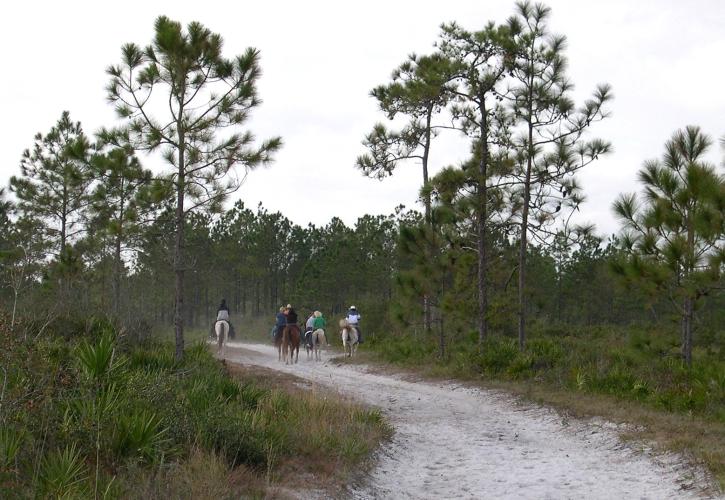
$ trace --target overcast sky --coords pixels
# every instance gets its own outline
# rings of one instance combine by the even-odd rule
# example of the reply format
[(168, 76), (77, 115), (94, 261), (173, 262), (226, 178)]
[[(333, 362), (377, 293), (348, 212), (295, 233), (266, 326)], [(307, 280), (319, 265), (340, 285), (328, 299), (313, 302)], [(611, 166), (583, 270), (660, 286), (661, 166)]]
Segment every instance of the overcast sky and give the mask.
[[(130, 41), (144, 46), (151, 42), (154, 18), (163, 14), (182, 22), (199, 21), (225, 38), (225, 55), (230, 57), (250, 46), (260, 49), (263, 75), (258, 88), (263, 102), (248, 125), (259, 138), (281, 135), (286, 144), (271, 167), (253, 172), (236, 196), (252, 207), (261, 201), (269, 210), (280, 210), (297, 224), (323, 224), (336, 215), (351, 224), (364, 213), (391, 213), (399, 203), (414, 208), (422, 177), (418, 164), (402, 166), (393, 177), (380, 182), (363, 177), (354, 167), (355, 158), (363, 151), (360, 142), (375, 122), (384, 119), (368, 91), (388, 81), (391, 72), (410, 52), (430, 53), (442, 22), (455, 21), (469, 29), (479, 29), (489, 20), (503, 22), (513, 11), (513, 0), (264, 1), (251, 2), (127, 0), (122, 2), (25, 1), (5, 4), (0, 39), (3, 69), (0, 81), (3, 115), (0, 124), (0, 184), (6, 185), (11, 175), (19, 173), (19, 158), (38, 132), (47, 132), (65, 109), (91, 134), (99, 127), (117, 124), (112, 108), (105, 101), (106, 66), (120, 62), (120, 45)], [(593, 128), (594, 134), (612, 141), (616, 152), (589, 167), (580, 177), (589, 199), (582, 212), (605, 235), (618, 229), (609, 209), (618, 192), (636, 190), (635, 175), (643, 160), (660, 156), (664, 142), (676, 129), (695, 123), (715, 138), (725, 134), (725, 0), (658, 0), (646, 1), (550, 0), (552, 29), (569, 37), (569, 71), (579, 102), (601, 82), (609, 82), (614, 89), (613, 117)], [(452, 136), (435, 146), (432, 161), (434, 169), (457, 163), (468, 153), (467, 144)], [(722, 152), (716, 145), (709, 158), (720, 163)], [(157, 171), (164, 167), (158, 159), (145, 165)]]

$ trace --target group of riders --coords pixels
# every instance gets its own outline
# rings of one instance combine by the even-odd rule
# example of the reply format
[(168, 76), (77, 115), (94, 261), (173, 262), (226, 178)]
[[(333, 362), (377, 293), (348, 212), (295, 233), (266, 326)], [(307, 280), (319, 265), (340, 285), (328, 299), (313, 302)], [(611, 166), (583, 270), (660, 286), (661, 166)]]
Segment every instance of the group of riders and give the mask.
[[(298, 315), (290, 303), (285, 307), (280, 307), (275, 319), (275, 325), (272, 330), (272, 338), (276, 337), (286, 326), (293, 326), (299, 328), (298, 319)], [(326, 320), (321, 312), (318, 310), (310, 313), (305, 323), (305, 327), (303, 339), (306, 345), (312, 347), (312, 333), (318, 330), (325, 332), (326, 324)], [(362, 335), (360, 329), (360, 325), (361, 315), (358, 311), (355, 305), (351, 305), (348, 311), (345, 319), (349, 325), (357, 330), (358, 334), (358, 342), (362, 344)]]
[[(290, 303), (285, 307), (281, 307), (277, 313), (275, 319), (275, 324), (271, 332), (273, 338), (280, 334), (283, 329), (288, 326), (293, 326), (300, 328), (298, 322), (298, 314)], [(311, 346), (312, 340), (311, 341), (312, 332), (319, 330), (325, 331), (326, 321), (323, 315), (320, 311), (312, 311), (305, 323), (304, 340), (305, 344)], [(356, 329), (358, 336), (358, 343), (362, 343), (362, 333), (360, 329), (360, 321), (362, 316), (358, 311), (355, 305), (350, 305), (345, 319), (348, 325)], [(224, 321), (229, 325), (230, 331), (233, 331), (230, 320), (230, 313), (225, 299), (222, 300), (217, 312), (216, 322)]]

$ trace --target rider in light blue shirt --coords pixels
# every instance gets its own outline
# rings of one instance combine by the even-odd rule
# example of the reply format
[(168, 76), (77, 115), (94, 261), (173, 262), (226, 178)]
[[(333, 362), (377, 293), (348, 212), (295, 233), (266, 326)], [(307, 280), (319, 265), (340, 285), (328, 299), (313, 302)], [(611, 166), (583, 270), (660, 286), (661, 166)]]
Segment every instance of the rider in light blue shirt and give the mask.
[(348, 323), (356, 329), (358, 333), (358, 343), (363, 343), (362, 336), (359, 324), (361, 317), (360, 313), (357, 310), (355, 305), (351, 305), (348, 311), (348, 313), (346, 318)]

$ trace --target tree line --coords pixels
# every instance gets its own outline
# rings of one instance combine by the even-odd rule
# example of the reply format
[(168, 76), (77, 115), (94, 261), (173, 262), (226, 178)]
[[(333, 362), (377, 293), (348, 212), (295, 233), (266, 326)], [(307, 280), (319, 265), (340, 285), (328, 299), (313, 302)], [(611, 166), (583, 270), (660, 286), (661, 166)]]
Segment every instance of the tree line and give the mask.
[[(449, 342), (476, 341), (483, 350), (491, 334), (515, 336), (522, 351), (531, 328), (565, 329), (580, 325), (649, 323), (680, 326), (684, 361), (691, 363), (694, 331), (721, 333), (725, 308), (721, 293), (725, 260), (725, 183), (722, 172), (705, 160), (713, 140), (696, 126), (686, 126), (665, 143), (662, 159), (645, 162), (640, 171), (641, 193), (620, 195), (612, 207), (622, 222), (622, 233), (602, 238), (592, 225), (574, 224), (586, 198), (575, 174), (612, 150), (610, 142), (591, 136), (590, 129), (609, 116), (612, 90), (603, 83), (581, 104), (574, 101), (565, 57), (566, 39), (547, 28), (551, 12), (545, 5), (523, 1), (503, 24), (491, 22), (476, 32), (445, 23), (430, 55), (412, 55), (392, 72), (391, 80), (370, 92), (389, 122), (375, 124), (363, 142), (366, 151), (355, 162), (364, 175), (384, 179), (405, 163), (422, 166), (421, 213), (401, 207), (394, 214), (361, 216), (351, 228), (335, 217), (322, 227), (296, 225), (282, 214), (225, 202), (253, 168), (270, 162), (283, 141), (275, 137), (259, 142), (247, 127), (251, 112), (261, 103), (255, 87), (262, 69), (255, 48), (229, 59), (222, 56), (222, 38), (195, 21), (185, 27), (163, 16), (156, 20), (154, 40), (147, 46), (124, 44), (120, 63), (108, 67), (108, 97), (120, 121), (89, 136), (67, 111), (47, 133), (39, 133), (21, 158), (21, 174), (9, 180), (12, 199), (3, 192), (0, 207), (3, 294), (14, 324), (17, 314), (41, 315), (49, 321), (92, 311), (107, 313), (120, 322), (174, 325), (177, 359), (184, 355), (184, 326), (205, 326), (223, 295), (243, 317), (268, 315), (286, 301), (336, 314), (356, 302), (373, 332), (436, 336), (442, 357)], [(431, 165), (431, 152), (441, 134), (460, 134), (469, 141), (470, 158), (458, 165)], [(151, 173), (141, 158), (160, 158), (165, 169)]]
[[(540, 256), (553, 258), (552, 278), (557, 282), (557, 301), (561, 310), (564, 260), (595, 249), (610, 261), (609, 267), (629, 283), (650, 291), (655, 303), (666, 297), (679, 315), (682, 334), (682, 354), (690, 365), (695, 309), (722, 286), (723, 254), (723, 175), (704, 158), (713, 140), (694, 125), (676, 132), (666, 144), (663, 160), (646, 162), (639, 174), (644, 193), (622, 195), (614, 204), (614, 212), (622, 220), (623, 230), (603, 251), (592, 225), (573, 224), (573, 217), (586, 199), (575, 174), (612, 150), (610, 142), (589, 135), (595, 123), (608, 118), (612, 93), (608, 84), (600, 84), (585, 101), (577, 105), (572, 96), (573, 84), (567, 75), (566, 38), (549, 30), (550, 9), (542, 4), (523, 1), (516, 3), (514, 14), (502, 24), (491, 22), (479, 31), (469, 31), (455, 23), (443, 24), (433, 54), (411, 56), (392, 72), (391, 81), (370, 92), (391, 124), (377, 123), (363, 141), (368, 151), (357, 159), (357, 165), (368, 177), (385, 178), (401, 164), (414, 162), (422, 165), (423, 181), (420, 195), (425, 208), (424, 225), (401, 231), (401, 246), (414, 256), (413, 265), (400, 273), (401, 288), (422, 302), (425, 328), (431, 333), (434, 321), (441, 323), (455, 314), (462, 301), (460, 285), (471, 283), (471, 268), (475, 269), (475, 305), (468, 302), (466, 310), (475, 312), (479, 344), (484, 344), (493, 326), (501, 320), (499, 301), (505, 296), (506, 308), (513, 302), (519, 349), (525, 350), (528, 320), (535, 315), (536, 304), (530, 304), (541, 284), (534, 273)], [(445, 166), (431, 178), (430, 154), (437, 136), (446, 133), (462, 134), (470, 143), (470, 158), (459, 165)], [(509, 287), (517, 289), (514, 298), (508, 294)], [(444, 352), (443, 326), (439, 346)]]

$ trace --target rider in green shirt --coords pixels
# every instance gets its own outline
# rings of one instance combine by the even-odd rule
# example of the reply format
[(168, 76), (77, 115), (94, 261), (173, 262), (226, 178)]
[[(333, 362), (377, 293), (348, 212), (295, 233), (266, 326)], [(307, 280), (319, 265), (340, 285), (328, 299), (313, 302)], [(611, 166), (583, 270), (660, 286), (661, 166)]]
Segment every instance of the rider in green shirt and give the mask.
[(321, 312), (319, 311), (315, 311), (315, 318), (313, 324), (313, 328), (314, 330), (321, 329), (324, 331), (326, 324), (325, 318), (323, 317)]

